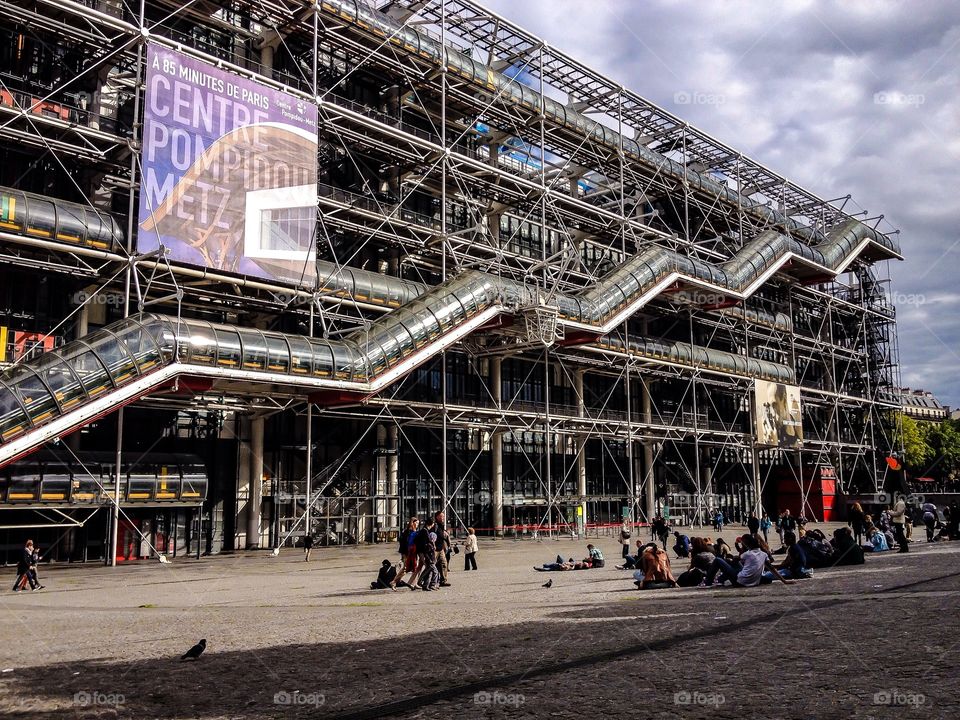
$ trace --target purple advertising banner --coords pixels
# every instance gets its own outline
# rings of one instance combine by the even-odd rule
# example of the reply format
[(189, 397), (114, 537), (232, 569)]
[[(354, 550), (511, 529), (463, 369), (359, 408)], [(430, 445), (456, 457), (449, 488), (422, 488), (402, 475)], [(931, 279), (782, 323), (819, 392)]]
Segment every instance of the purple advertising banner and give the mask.
[(315, 277), (315, 251), (317, 160), (317, 107), (312, 103), (152, 43), (148, 44), (138, 243), (139, 252), (148, 252), (164, 245), (171, 260), (290, 283), (312, 285)]

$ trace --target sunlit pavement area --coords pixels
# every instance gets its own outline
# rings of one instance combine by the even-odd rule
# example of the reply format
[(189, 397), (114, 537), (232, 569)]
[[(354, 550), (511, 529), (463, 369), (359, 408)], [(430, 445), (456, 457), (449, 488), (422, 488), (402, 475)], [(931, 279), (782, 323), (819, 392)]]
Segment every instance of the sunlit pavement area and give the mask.
[[(298, 549), (285, 549), (277, 558), (265, 552), (108, 568), (96, 566), (40, 566), (43, 591), (12, 594), (13, 568), (7, 568), (0, 605), (0, 715), (35, 718), (128, 717), (132, 718), (437, 717), (863, 718), (960, 716), (960, 674), (956, 662), (960, 639), (956, 613), (960, 584), (960, 543), (929, 544), (916, 537), (910, 554), (869, 555), (865, 566), (817, 570), (813, 579), (752, 589), (636, 590), (630, 571), (618, 571), (619, 547), (611, 537), (594, 540), (609, 559), (604, 569), (546, 574), (531, 569), (557, 556), (583, 558), (586, 540), (559, 539), (481, 541), (478, 572), (463, 572), (462, 555), (452, 556), (451, 586), (432, 593), (368, 590), (382, 559), (397, 560), (393, 545), (315, 550), (309, 564)], [(196, 662), (181, 662), (178, 657), (201, 638), (207, 638), (207, 652)], [(733, 525), (721, 534), (729, 543), (745, 529)]]

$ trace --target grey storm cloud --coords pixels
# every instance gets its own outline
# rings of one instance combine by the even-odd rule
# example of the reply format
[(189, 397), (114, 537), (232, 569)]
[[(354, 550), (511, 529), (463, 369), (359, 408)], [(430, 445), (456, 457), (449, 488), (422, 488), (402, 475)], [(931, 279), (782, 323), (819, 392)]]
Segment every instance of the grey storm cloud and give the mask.
[(898, 229), (906, 261), (891, 264), (891, 297), (897, 306), (902, 385), (929, 389), (952, 408), (960, 405), (960, 181), (960, 3), (943, 0), (891, 2), (864, 0), (839, 3), (795, 0), (775, 3), (759, 0), (678, 2), (673, 0), (604, 0), (587, 3), (568, 0), (486, 0), (487, 7), (541, 37), (548, 43), (815, 193), (828, 199), (853, 194), (852, 211), (867, 210), (870, 218), (880, 214)]

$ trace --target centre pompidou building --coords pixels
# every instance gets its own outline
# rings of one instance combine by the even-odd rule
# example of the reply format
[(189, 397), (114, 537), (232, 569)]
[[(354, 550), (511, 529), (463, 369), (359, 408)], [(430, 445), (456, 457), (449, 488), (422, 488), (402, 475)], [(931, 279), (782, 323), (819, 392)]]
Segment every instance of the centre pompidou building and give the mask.
[(160, 2), (0, 0), (0, 364), (0, 533), (13, 548), (27, 527), (61, 559), (130, 558), (286, 545), (308, 533), (329, 544), (388, 540), (410, 516), (445, 508), (454, 527), (473, 526), (483, 533), (580, 532), (663, 513), (676, 522), (698, 522), (718, 508), (730, 517), (785, 508), (820, 520), (837, 516), (846, 497), (882, 490), (896, 433), (898, 370), (895, 315), (889, 300), (887, 261), (901, 259), (896, 231), (845, 196), (825, 201), (479, 5), (465, 0)]

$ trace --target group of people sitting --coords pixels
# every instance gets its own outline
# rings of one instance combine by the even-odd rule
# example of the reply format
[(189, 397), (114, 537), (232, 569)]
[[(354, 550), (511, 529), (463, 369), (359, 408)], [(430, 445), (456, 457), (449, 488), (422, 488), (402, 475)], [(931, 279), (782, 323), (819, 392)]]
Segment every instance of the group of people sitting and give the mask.
[[(838, 528), (829, 542), (820, 530), (805, 531), (801, 536), (791, 530), (784, 533), (784, 548), (772, 552), (760, 532), (744, 534), (735, 541), (736, 555), (722, 538), (715, 540), (704, 537), (691, 538), (674, 531), (675, 542), (673, 549), (678, 559), (689, 559), (689, 566), (678, 577), (674, 576), (666, 549), (654, 543), (637, 542), (637, 553), (625, 557), (618, 569), (633, 569), (636, 586), (642, 589), (670, 587), (710, 587), (727, 583), (735, 586), (750, 587), (779, 580), (788, 582), (811, 577), (813, 568), (841, 565), (862, 564), (864, 560), (863, 549), (855, 542), (850, 528)], [(785, 555), (778, 563), (774, 555)]]

